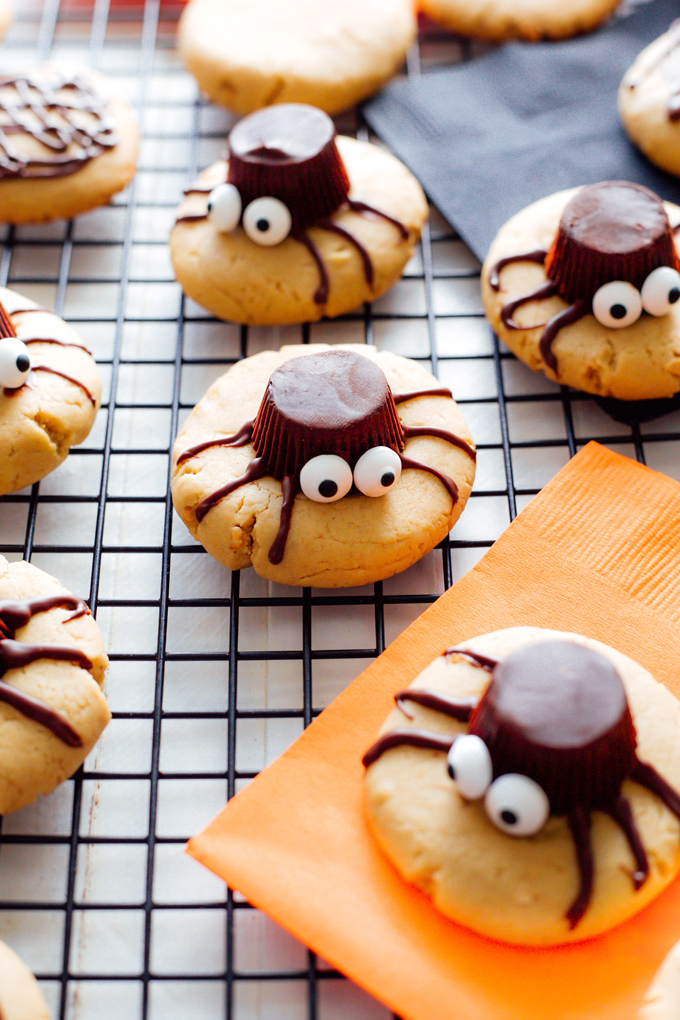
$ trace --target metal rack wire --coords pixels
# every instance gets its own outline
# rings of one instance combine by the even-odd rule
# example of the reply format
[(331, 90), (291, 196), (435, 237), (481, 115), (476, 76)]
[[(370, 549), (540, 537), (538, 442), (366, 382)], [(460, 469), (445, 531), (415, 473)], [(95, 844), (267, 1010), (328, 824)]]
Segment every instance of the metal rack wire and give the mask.
[[(181, 854), (184, 842), (291, 740), (411, 619), (476, 562), (521, 507), (583, 443), (593, 438), (679, 477), (680, 414), (632, 428), (614, 423), (587, 397), (560, 388), (529, 372), (497, 344), (480, 312), (477, 263), (435, 211), (403, 280), (380, 301), (338, 321), (281, 329), (248, 329), (217, 322), (180, 294), (167, 259), (166, 239), (181, 188), (222, 149), (230, 118), (201, 100), (172, 49), (179, 6), (154, 0), (24, 0), (2, 53), (12, 67), (53, 56), (93, 64), (114, 78), (139, 111), (143, 137), (139, 174), (113, 205), (70, 222), (7, 230), (0, 262), (0, 279), (71, 320), (97, 355), (109, 392), (89, 440), (55, 473), (29, 490), (0, 499), (0, 553), (31, 559), (87, 599), (105, 634), (112, 661), (108, 690), (114, 722), (76, 777), (43, 803), (4, 818), (0, 835), (0, 934), (33, 966), (58, 1020), (231, 1018), (273, 1020), (375, 1020), (389, 1013)], [(179, 423), (212, 380), (238, 358), (281, 343), (348, 339), (376, 344), (430, 364), (462, 404), (479, 447), (478, 477), (471, 501), (452, 537), (404, 575), (366, 588), (315, 592), (270, 585), (248, 572), (232, 574), (212, 562), (173, 516), (168, 490), (170, 448)], [(410, 76), (437, 62), (467, 59), (471, 49), (427, 24), (406, 63)], [(339, 129), (369, 137), (359, 115), (342, 117)], [(347, 644), (338, 644), (338, 618)]]

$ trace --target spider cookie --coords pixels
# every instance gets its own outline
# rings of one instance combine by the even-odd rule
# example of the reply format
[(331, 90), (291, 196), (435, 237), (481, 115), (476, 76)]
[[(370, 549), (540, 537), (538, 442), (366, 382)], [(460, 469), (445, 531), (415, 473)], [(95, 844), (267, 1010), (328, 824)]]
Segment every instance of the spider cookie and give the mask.
[(138, 131), (134, 114), (127, 103), (111, 94), (108, 84), (102, 76), (87, 69), (75, 70), (54, 65), (44, 65), (24, 73), (4, 75), (0, 79), (0, 221), (17, 224), (38, 222), (63, 217), (68, 218), (103, 204), (128, 184), (135, 172), (138, 140)]
[(261, 110), (239, 122), (229, 134), (229, 160), (211, 165), (187, 192), (169, 241), (177, 279), (188, 295), (220, 318), (256, 325), (290, 324), (343, 314), (384, 293), (399, 277), (414, 248), (427, 215), (427, 204), (418, 182), (397, 159), (375, 146), (344, 137), (336, 139), (332, 120), (319, 110), (294, 103)]
[(493, 243), (482, 270), (482, 294), (485, 312), (500, 339), (529, 367), (558, 382), (603, 397), (612, 397), (629, 401), (671, 397), (680, 390), (680, 269), (675, 232), (680, 220), (680, 208), (660, 200), (652, 191), (630, 182), (610, 181), (552, 195), (524, 209), (503, 226)]
[(32, 973), (19, 957), (4, 943), (0, 942), (0, 1015), (3, 1020), (50, 1020), (50, 1013), (44, 998)]
[(368, 816), (380, 844), (404, 878), (426, 892), (443, 913), (483, 935), (516, 944), (551, 945), (581, 940), (603, 933), (639, 911), (671, 881), (680, 868), (680, 703), (641, 666), (605, 644), (573, 634), (523, 627), (483, 635), (448, 650), (395, 697), (397, 705), (365, 757)]
[(56, 580), (27, 562), (9, 563), (0, 556), (0, 815), (32, 803), (41, 794), (47, 794), (77, 770), (111, 718), (101, 687), (108, 662), (101, 635), (84, 602), (67, 591)]
[(59, 317), (13, 291), (0, 287), (0, 496), (20, 489), (42, 478), (61, 464), (72, 446), (83, 442), (91, 428), (100, 404), (101, 380), (93, 358), (76, 333)]
[(670, 26), (668, 31), (643, 50), (626, 73), (620, 85), (618, 100), (621, 119), (628, 136), (652, 162), (672, 174), (680, 175), (680, 18)]
[(530, 41), (567, 38), (593, 30), (615, 10), (621, 0), (572, 0), (559, 4), (546, 0), (420, 0), (420, 9), (434, 20), (440, 22), (457, 34), (501, 42), (511, 39), (522, 39)]
[(272, 104), (293, 102), (308, 103), (332, 114), (352, 107), (375, 91), (398, 70), (416, 33), (415, 7), (411, 0), (324, 0), (288, 0), (284, 5), (277, 0), (191, 0), (179, 23), (178, 46), (185, 65), (213, 101), (243, 115)]
[(333, 348), (321, 345), (283, 347), (279, 352), (263, 352), (238, 363), (216, 382), (190, 415), (174, 445), (172, 491), (175, 508), (191, 532), (217, 560), (233, 570), (252, 565), (257, 573), (276, 582), (321, 587), (339, 587), (369, 583), (406, 569), (444, 538), (464, 508), (474, 477), (475, 453), (466, 424), (450, 394), (430, 373), (411, 361), (361, 345)]
[(4, 36), (4, 35), (11, 24), (13, 20), (13, 8), (10, 0), (0, 0), (0, 37)]

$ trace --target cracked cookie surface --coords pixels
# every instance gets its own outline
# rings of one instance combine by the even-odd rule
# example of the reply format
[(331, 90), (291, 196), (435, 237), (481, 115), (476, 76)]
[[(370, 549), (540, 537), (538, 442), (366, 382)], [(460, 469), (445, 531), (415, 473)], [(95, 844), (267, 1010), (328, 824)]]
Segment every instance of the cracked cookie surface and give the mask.
[[(535, 371), (541, 371), (550, 379), (599, 396), (628, 400), (641, 400), (669, 397), (680, 391), (680, 306), (674, 305), (668, 314), (658, 317), (644, 314), (631, 326), (617, 329), (602, 326), (591, 313), (559, 331), (551, 346), (558, 366), (557, 375), (543, 360), (539, 348), (543, 326), (550, 317), (567, 308), (567, 303), (557, 296), (539, 301), (531, 301), (516, 310), (513, 317), (522, 329), (510, 329), (502, 322), (501, 311), (504, 305), (531, 292), (548, 280), (543, 265), (520, 261), (506, 266), (500, 271), (500, 288), (496, 292), (489, 284), (490, 269), (503, 258), (521, 253), (551, 248), (564, 207), (578, 189), (572, 189), (549, 196), (525, 208), (503, 226), (491, 246), (482, 270), (482, 295), (485, 313), (498, 336), (518, 358)], [(680, 207), (664, 202), (672, 228), (680, 221)]]
[[(241, 361), (216, 381), (195, 408), (179, 434), (174, 447), (172, 489), (174, 507), (190, 531), (216, 560), (233, 570), (252, 565), (259, 575), (280, 583), (326, 587), (341, 587), (365, 584), (394, 575), (415, 563), (445, 537), (466, 506), (474, 475), (474, 462), (465, 451), (434, 435), (406, 439), (405, 456), (433, 466), (454, 480), (459, 493), (455, 505), (445, 486), (432, 473), (406, 468), (392, 491), (373, 499), (354, 490), (334, 503), (317, 503), (297, 493), (283, 559), (279, 564), (270, 563), (269, 552), (279, 530), (282, 502), (282, 484), (269, 475), (241, 486), (220, 501), (197, 523), (196, 509), (201, 500), (243, 474), (255, 455), (252, 443), (239, 447), (211, 447), (177, 465), (177, 458), (191, 447), (234, 433), (257, 414), (268, 380), (275, 368), (292, 358), (329, 350), (328, 344), (286, 346), (277, 352), (263, 352)], [(398, 405), (398, 416), (406, 426), (440, 428), (470, 442), (470, 432), (454, 400), (446, 395), (419, 396)], [(415, 362), (363, 345), (342, 345), (340, 349), (358, 352), (380, 365), (394, 394), (438, 387), (437, 379)]]
[(680, 27), (676, 24), (642, 51), (625, 74), (618, 91), (618, 108), (623, 126), (631, 140), (652, 163), (675, 175), (680, 175), (680, 122), (677, 116), (680, 102), (680, 81), (677, 76), (680, 65)]
[(46, 795), (76, 771), (94, 745), (111, 717), (101, 688), (108, 662), (99, 627), (82, 605), (74, 610), (75, 600), (57, 580), (25, 561), (10, 563), (0, 556), (0, 611), (4, 600), (20, 600), (66, 596), (66, 604), (34, 613), (24, 625), (10, 628), (12, 641), (49, 648), (50, 644), (76, 649), (76, 656), (85, 658), (82, 665), (76, 661), (56, 661), (47, 654), (21, 666), (6, 666), (1, 682), (34, 699), (65, 721), (80, 741), (80, 746), (72, 746), (45, 725), (0, 699), (0, 815), (32, 803), (40, 794)]
[(414, 5), (408, 0), (294, 0), (190, 0), (180, 22), (177, 41), (185, 65), (212, 100), (242, 115), (275, 103), (294, 102), (307, 103), (332, 114), (351, 108), (372, 93), (398, 70), (416, 33)]
[(10, 289), (0, 288), (0, 302), (8, 313), (18, 337), (27, 344), (32, 367), (28, 382), (16, 390), (0, 389), (0, 495), (16, 491), (42, 478), (60, 465), (72, 446), (83, 442), (92, 427), (101, 399), (101, 380), (93, 358), (73, 329), (58, 316)]
[[(208, 218), (177, 222), (170, 237), (171, 256), (178, 281), (189, 296), (222, 319), (253, 325), (284, 325), (338, 316), (380, 296), (396, 282), (412, 254), (427, 216), (427, 204), (419, 183), (400, 161), (377, 146), (338, 136), (337, 145), (350, 179), (350, 198), (371, 204), (400, 222), (409, 232), (405, 240), (395, 225), (378, 216), (361, 215), (342, 207), (330, 220), (352, 234), (365, 247), (373, 267), (373, 284), (368, 283), (359, 251), (347, 239), (316, 226), (308, 231), (329, 274), (329, 297), (319, 304), (314, 298), (320, 283), (318, 266), (305, 246), (290, 236), (277, 246), (265, 247), (250, 240), (240, 226), (230, 234), (220, 233)], [(226, 180), (226, 163), (218, 162), (201, 173), (198, 186), (213, 186)], [(179, 216), (205, 213), (208, 195), (188, 195), (178, 210)]]
[(32, 973), (15, 952), (0, 941), (0, 1015), (3, 1020), (50, 1020), (50, 1012), (36, 980)]

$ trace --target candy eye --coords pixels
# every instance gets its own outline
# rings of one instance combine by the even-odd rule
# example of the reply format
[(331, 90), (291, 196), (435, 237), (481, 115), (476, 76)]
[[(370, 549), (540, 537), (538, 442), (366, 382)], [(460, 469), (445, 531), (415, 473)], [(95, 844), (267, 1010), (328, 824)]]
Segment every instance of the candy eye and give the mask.
[(300, 486), (305, 496), (316, 502), (327, 503), (337, 501), (347, 494), (352, 486), (353, 476), (349, 464), (339, 456), (329, 454), (314, 457), (304, 465), (300, 472)]
[(239, 223), (241, 212), (241, 198), (237, 189), (233, 184), (223, 183), (213, 189), (208, 198), (208, 218), (218, 231), (228, 233), (234, 230)]
[(243, 227), (248, 237), (256, 243), (266, 246), (274, 246), (283, 241), (289, 234), (292, 223), (291, 215), (287, 207), (278, 199), (271, 197), (263, 197), (255, 200), (247, 206), (243, 215)]
[(594, 296), (592, 306), (593, 313), (598, 322), (607, 327), (614, 328), (622, 328), (630, 325), (638, 320), (642, 312), (642, 303), (640, 293), (632, 284), (624, 281), (612, 281), (599, 288)]
[(365, 495), (371, 497), (378, 497), (391, 490), (399, 480), (401, 472), (401, 460), (397, 452), (388, 447), (380, 446), (368, 450), (358, 460), (354, 469), (354, 482), (358, 490)]
[(645, 311), (654, 316), (662, 316), (668, 313), (680, 298), (680, 273), (671, 267), (661, 266), (652, 272), (646, 279), (641, 290), (642, 305)]
[(0, 339), (0, 385), (12, 389), (22, 386), (27, 379), (31, 366), (28, 350), (25, 344), (14, 336)]
[(550, 813), (550, 807), (548, 797), (540, 785), (526, 776), (514, 773), (508, 773), (500, 776), (493, 782), (486, 793), (484, 803), (487, 814), (495, 826), (506, 833), (517, 836), (527, 836), (535, 834), (543, 827)]
[(460, 792), (466, 799), (475, 800), (481, 798), (488, 789), (493, 777), (493, 769), (490, 754), (486, 745), (481, 738), (473, 734), (467, 734), (457, 737), (448, 753), (447, 762), (448, 773), (456, 783)]

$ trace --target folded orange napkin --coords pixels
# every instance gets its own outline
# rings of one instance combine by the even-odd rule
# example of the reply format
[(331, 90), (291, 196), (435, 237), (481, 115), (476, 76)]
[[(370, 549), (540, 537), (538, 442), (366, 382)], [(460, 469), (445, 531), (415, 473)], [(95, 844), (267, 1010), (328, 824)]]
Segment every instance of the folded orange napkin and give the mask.
[(449, 645), (485, 632), (516, 625), (534, 625), (577, 632), (605, 641), (642, 663), (680, 697), (680, 484), (592, 443), (573, 458), (516, 519), (480, 562), (419, 618), (317, 718), (287, 751), (237, 795), (187, 850), (320, 955), (408, 1020), (633, 1020), (657, 966), (680, 935), (680, 881), (676, 881), (640, 915), (604, 936), (575, 946), (539, 950), (507, 946), (478, 936), (442, 917), (425, 896), (403, 882), (374, 843), (364, 818), (362, 755), (393, 704), (392, 696)]

